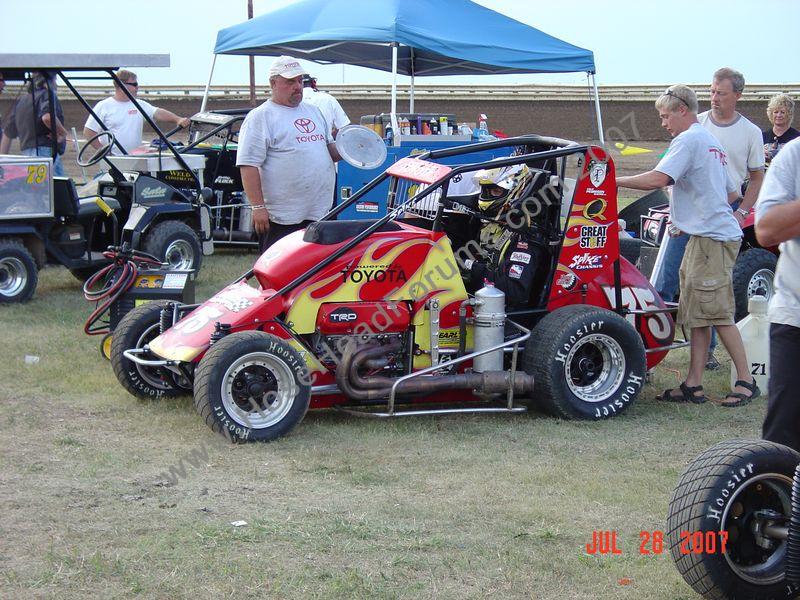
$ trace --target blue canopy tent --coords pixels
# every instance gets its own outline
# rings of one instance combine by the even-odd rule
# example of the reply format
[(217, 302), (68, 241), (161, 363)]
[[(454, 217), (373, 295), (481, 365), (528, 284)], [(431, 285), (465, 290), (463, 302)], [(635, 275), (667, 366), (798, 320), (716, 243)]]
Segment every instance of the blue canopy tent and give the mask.
[[(602, 143), (603, 137), (593, 52), (568, 43), (468, 0), (301, 0), (292, 4), (219, 31), (214, 51), (214, 60), (218, 54), (275, 56), (286, 54), (321, 64), (342, 63), (393, 72), (391, 114), (397, 132), (396, 119), (397, 73), (411, 76), (411, 113), (413, 109), (414, 76), (586, 72), (592, 80), (599, 137)], [(202, 106), (206, 103), (211, 76)]]

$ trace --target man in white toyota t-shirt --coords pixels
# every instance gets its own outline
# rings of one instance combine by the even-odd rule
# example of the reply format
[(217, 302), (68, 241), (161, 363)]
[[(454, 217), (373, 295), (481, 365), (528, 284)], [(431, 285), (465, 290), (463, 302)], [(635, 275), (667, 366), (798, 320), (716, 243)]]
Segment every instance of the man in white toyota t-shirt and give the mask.
[[(99, 102), (93, 109), (104, 125), (112, 134), (128, 154), (142, 144), (144, 118), (141, 113), (122, 90), (119, 84), (115, 81), (114, 95)], [(184, 128), (189, 126), (190, 122), (188, 118), (179, 116), (166, 109), (158, 108), (145, 101), (137, 98), (137, 102), (149, 118), (174, 124)], [(133, 96), (137, 97), (139, 84), (136, 74), (125, 69), (120, 69), (116, 76)], [(85, 123), (84, 135), (87, 139), (93, 137), (105, 129), (91, 114)], [(115, 143), (112, 151), (112, 155), (122, 155), (123, 153)], [(101, 144), (101, 140), (96, 140), (92, 145), (99, 148)]]
[(679, 324), (690, 330), (690, 364), (686, 379), (678, 388), (666, 390), (659, 398), (664, 401), (701, 403), (707, 401), (701, 384), (711, 337), (711, 327), (715, 327), (737, 370), (737, 379), (733, 390), (721, 404), (730, 407), (745, 405), (760, 394), (751, 374), (740, 332), (734, 324), (734, 301), (732, 283), (732, 271), (743, 233), (728, 204), (740, 193), (726, 171), (727, 157), (718, 140), (697, 122), (697, 97), (691, 89), (683, 85), (673, 85), (658, 98), (656, 105), (662, 125), (674, 138), (664, 156), (653, 170), (637, 175), (617, 178), (617, 186), (643, 190), (650, 190), (673, 185), (670, 207), (670, 218), (674, 228), (690, 236), (679, 270), (681, 294), (677, 318)]
[(318, 220), (329, 210), (334, 190), (335, 175), (334, 162), (341, 158), (336, 149), (330, 126), (317, 107), (303, 101), (303, 76), (306, 72), (297, 59), (282, 55), (274, 61), (269, 71), (271, 98), (248, 113), (242, 125), (239, 135), (236, 164), (240, 169), (244, 190), (253, 211), (253, 226), (259, 237), (259, 248), (262, 253), (277, 240)]

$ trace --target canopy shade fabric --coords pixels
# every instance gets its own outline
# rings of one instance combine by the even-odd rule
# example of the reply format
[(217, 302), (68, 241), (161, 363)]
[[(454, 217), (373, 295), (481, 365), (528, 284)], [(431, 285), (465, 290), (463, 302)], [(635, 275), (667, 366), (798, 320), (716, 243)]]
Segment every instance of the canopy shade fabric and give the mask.
[(218, 32), (214, 54), (226, 54), (275, 56), (285, 54), (322, 64), (337, 63), (367, 67), (392, 72), (392, 43), (398, 43), (397, 73), (412, 76), (421, 76), (577, 72), (595, 72), (593, 52), (568, 43), (468, 0), (302, 0)]

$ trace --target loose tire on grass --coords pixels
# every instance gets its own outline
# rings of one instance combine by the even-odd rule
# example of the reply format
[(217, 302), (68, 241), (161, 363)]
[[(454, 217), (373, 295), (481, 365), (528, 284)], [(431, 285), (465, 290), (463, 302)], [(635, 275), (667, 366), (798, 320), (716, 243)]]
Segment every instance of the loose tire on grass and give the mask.
[(641, 216), (646, 216), (651, 208), (665, 205), (669, 203), (669, 198), (665, 192), (659, 189), (651, 192), (638, 199), (619, 211), (618, 217), (624, 220), (626, 224), (625, 230), (635, 232), (637, 237), (641, 237)]
[(777, 256), (767, 250), (760, 248), (751, 248), (738, 255), (732, 274), (735, 303), (735, 320), (739, 321), (749, 314), (748, 306), (749, 298), (755, 295), (761, 295), (769, 301), (774, 293), (774, 275), (777, 263)]
[(20, 303), (29, 301), (34, 294), (38, 281), (38, 271), (35, 260), (29, 250), (19, 241), (15, 239), (0, 239), (0, 303)]
[(118, 380), (129, 393), (143, 399), (156, 399), (182, 396), (190, 393), (188, 381), (181, 386), (175, 375), (163, 368), (141, 366), (131, 361), (122, 354), (125, 350), (143, 347), (160, 334), (160, 311), (170, 302), (164, 299), (145, 304), (133, 309), (124, 316), (113, 332), (111, 344), (111, 360), (112, 368)]
[[(765, 441), (732, 440), (719, 443), (703, 452), (686, 467), (670, 500), (667, 522), (667, 543), (678, 570), (689, 585), (706, 599), (760, 600), (797, 597), (800, 588), (790, 585), (783, 576), (787, 542), (768, 537), (757, 545), (753, 527), (756, 511), (770, 509), (789, 518), (791, 510), (791, 490), (794, 471), (800, 459), (800, 454), (785, 446)], [(721, 551), (725, 538), (725, 552)]]
[(193, 269), (198, 273), (202, 263), (202, 248), (199, 238), (193, 229), (181, 221), (167, 220), (159, 223), (147, 234), (144, 243), (144, 251), (167, 263), (174, 269)]
[(286, 342), (272, 335), (257, 331), (246, 331), (232, 334), (213, 344), (202, 359), (196, 371), (194, 401), (196, 409), (211, 429), (228, 437), (232, 442), (270, 441), (288, 434), (303, 418), (309, 406), (311, 387), (305, 362), (299, 353)]
[(587, 305), (573, 305), (558, 309), (544, 317), (535, 327), (525, 349), (522, 365), (525, 372), (534, 376), (533, 404), (556, 416), (569, 419), (602, 419), (619, 415), (636, 399), (645, 381), (646, 367), (644, 346), (639, 334), (626, 320), (609, 310)]

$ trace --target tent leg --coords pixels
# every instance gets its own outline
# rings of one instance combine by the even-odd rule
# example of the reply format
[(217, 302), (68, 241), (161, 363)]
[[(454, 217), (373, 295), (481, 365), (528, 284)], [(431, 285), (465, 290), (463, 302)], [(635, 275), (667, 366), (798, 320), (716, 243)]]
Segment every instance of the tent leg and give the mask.
[(598, 129), (598, 134), (600, 145), (605, 145), (603, 127), (601, 114), (600, 110), (599, 93), (595, 75), (594, 73), (590, 72), (589, 73), (592, 83), (594, 93), (596, 118)]
[(391, 91), (391, 116), (390, 116), (393, 135), (393, 146), (400, 146), (400, 133), (396, 116), (397, 106), (397, 79), (398, 57), (398, 45), (396, 41), (391, 44), (392, 48), (392, 73), (393, 75)]
[(411, 76), (410, 89), (409, 112), (414, 113), (415, 112), (414, 105), (415, 100), (414, 97), (414, 85), (415, 79), (413, 73)]
[(208, 80), (205, 88), (204, 93), (203, 99), (201, 105), (200, 112), (205, 112), (207, 104), (211, 82), (217, 56), (215, 53), (213, 57)]

